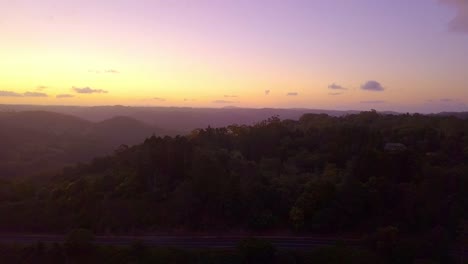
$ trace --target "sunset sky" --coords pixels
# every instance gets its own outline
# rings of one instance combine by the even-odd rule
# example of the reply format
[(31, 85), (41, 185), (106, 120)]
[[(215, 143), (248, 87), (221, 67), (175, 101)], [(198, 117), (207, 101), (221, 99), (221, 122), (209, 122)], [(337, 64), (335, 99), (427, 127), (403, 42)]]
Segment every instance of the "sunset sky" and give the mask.
[(468, 111), (468, 0), (159, 0), (0, 0), (0, 103), (5, 104), (115, 105), (217, 107), (224, 106), (341, 109), (367, 109), (432, 112), (439, 111)]

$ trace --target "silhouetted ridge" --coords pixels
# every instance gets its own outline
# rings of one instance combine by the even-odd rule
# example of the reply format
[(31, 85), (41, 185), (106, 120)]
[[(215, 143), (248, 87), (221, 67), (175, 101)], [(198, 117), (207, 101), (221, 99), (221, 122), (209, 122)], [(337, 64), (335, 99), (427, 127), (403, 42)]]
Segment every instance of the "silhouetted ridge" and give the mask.
[(0, 177), (25, 176), (59, 169), (63, 166), (82, 161), (88, 161), (97, 156), (109, 154), (122, 144), (132, 145), (141, 142), (146, 138), (155, 135), (163, 135), (164, 131), (129, 117), (117, 117), (97, 123), (88, 121), (69, 115), (43, 111), (26, 111), (24, 112), (6, 112), (0, 113), (0, 142), (2, 146), (0, 150)]
[(77, 133), (92, 125), (92, 122), (70, 115), (62, 114), (53, 112), (39, 111), (26, 111), (24, 112), (16, 112), (0, 113), (0, 123), (3, 126), (7, 126), (11, 128), (22, 128), (37, 132), (51, 133), (60, 134), (70, 132)]

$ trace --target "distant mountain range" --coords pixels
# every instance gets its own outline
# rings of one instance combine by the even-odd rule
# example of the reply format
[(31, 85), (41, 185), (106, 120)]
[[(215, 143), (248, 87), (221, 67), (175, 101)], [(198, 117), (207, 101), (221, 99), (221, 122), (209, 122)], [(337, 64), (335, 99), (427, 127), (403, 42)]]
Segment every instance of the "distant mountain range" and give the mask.
[[(217, 127), (224, 127), (232, 124), (249, 125), (265, 120), (275, 115), (283, 119), (292, 119), (297, 120), (305, 113), (327, 114), (333, 116), (340, 116), (359, 113), (361, 111), (348, 111), (309, 109), (281, 109), (267, 108), (257, 109), (235, 108), (194, 108), (172, 107), (141, 107), (111, 106), (82, 107), (74, 106), (0, 105), (0, 162), (0, 177), (6, 177), (35, 174), (52, 171), (77, 162), (86, 162), (96, 157), (112, 153), (116, 148), (123, 144), (131, 145), (141, 143), (144, 139), (153, 135), (166, 135), (187, 134), (196, 128)], [(447, 116), (455, 116), (461, 118), (468, 118), (468, 113), (447, 113), (437, 114)], [(385, 114), (399, 114), (395, 112), (381, 112)]]
[[(118, 116), (126, 116), (151, 125), (166, 129), (168, 134), (185, 134), (197, 128), (204, 128), (208, 126), (215, 127), (223, 127), (231, 124), (250, 125), (273, 116), (278, 116), (282, 119), (292, 119), (296, 120), (305, 113), (324, 113), (333, 116), (339, 116), (358, 113), (361, 111), (346, 111), (314, 109), (293, 109), (263, 108), (259, 109), (230, 107), (224, 108), (199, 108), (177, 107), (131, 107), (118, 105), (114, 106), (96, 106), (92, 107), (70, 106), (48, 106), (26, 105), (0, 105), (0, 111), (7, 112), (30, 111), (47, 111), (61, 113), (75, 116), (88, 121), (99, 122)], [(397, 113), (393, 112), (384, 112), (387, 113)]]
[(111, 153), (122, 144), (130, 145), (140, 143), (146, 138), (152, 135), (165, 135), (169, 132), (128, 117), (118, 116), (99, 122), (93, 122), (69, 115), (51, 112), (39, 111), (26, 111), (22, 112), (0, 112), (0, 146), (0, 177), (18, 176), (51, 171), (69, 164), (88, 161), (95, 157)]
[(457, 117), (463, 119), (468, 119), (468, 112), (440, 112), (442, 113), (438, 113), (437, 115), (444, 116), (452, 116)]

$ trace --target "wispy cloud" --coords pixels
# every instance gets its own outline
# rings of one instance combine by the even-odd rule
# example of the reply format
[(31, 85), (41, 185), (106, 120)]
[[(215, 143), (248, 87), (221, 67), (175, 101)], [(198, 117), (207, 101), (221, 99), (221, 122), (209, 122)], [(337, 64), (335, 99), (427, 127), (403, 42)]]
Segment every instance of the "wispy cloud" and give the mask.
[(462, 103), (462, 101), (456, 99), (448, 98), (442, 98), (438, 99), (430, 99), (426, 100), (426, 103), (440, 104), (455, 103)]
[(454, 100), (449, 98), (443, 98), (439, 100), (442, 102), (454, 102)]
[(0, 97), (47, 97), (49, 96), (45, 93), (39, 92), (30, 92), (28, 91), (23, 93), (19, 93), (11, 91), (4, 91), (0, 90)]
[(102, 93), (108, 93), (107, 91), (100, 89), (95, 89), (88, 87), (72, 87), (72, 91), (73, 89), (76, 93), (85, 94)]
[(0, 90), (0, 97), (22, 97), (23, 95), (19, 93), (11, 91), (4, 91)]
[(45, 86), (39, 85), (41, 86), (37, 86), (36, 89), (38, 91), (42, 91), (48, 88), (49, 87)]
[(239, 96), (235, 95), (224, 95), (225, 98), (236, 98)]
[(328, 89), (337, 90), (346, 90), (348, 89), (344, 87), (335, 83), (334, 83), (330, 85), (329, 84)]
[(341, 92), (331, 92), (333, 93), (329, 93), (329, 95), (335, 96), (344, 94)]
[(442, 111), (468, 111), (468, 106), (465, 101), (459, 99), (453, 98), (442, 98), (438, 99), (429, 99), (425, 101), (426, 104), (429, 108), (431, 112)]
[(212, 103), (221, 104), (227, 104), (238, 103), (237, 101), (223, 100), (216, 100), (212, 101)]
[(296, 92), (290, 92), (285, 95), (290, 96), (297, 96), (300, 94)]
[(47, 97), (49, 96), (45, 93), (39, 92), (25, 92), (23, 95), (26, 97)]
[(265, 90), (264, 92), (267, 97), (270, 93), (270, 90)]
[(113, 69), (99, 70), (93, 69), (89, 69), (88, 72), (90, 73), (101, 74), (99, 73), (115, 74), (119, 74), (120, 72), (120, 71)]
[(382, 100), (370, 100), (366, 101), (360, 101), (360, 103), (365, 104), (379, 104), (386, 103), (386, 101)]
[(166, 101), (166, 99), (165, 98), (155, 97), (153, 98), (152, 99), (152, 100), (162, 102)]
[(71, 94), (59, 94), (55, 96), (57, 97), (56, 98), (60, 99), (65, 98), (72, 98), (75, 96)]
[(385, 88), (378, 82), (373, 80), (369, 80), (371, 81), (368, 81), (362, 85), (361, 84), (361, 88), (362, 90), (371, 91), (375, 91), (380, 92), (385, 90)]
[(121, 73), (117, 70), (113, 69), (108, 69), (110, 70), (105, 70), (104, 73), (118, 74)]
[(440, 0), (441, 3), (446, 4), (452, 6), (456, 9), (456, 13), (455, 17), (451, 20), (448, 26), (449, 30), (453, 32), (464, 33), (468, 33), (468, 1), (466, 0)]

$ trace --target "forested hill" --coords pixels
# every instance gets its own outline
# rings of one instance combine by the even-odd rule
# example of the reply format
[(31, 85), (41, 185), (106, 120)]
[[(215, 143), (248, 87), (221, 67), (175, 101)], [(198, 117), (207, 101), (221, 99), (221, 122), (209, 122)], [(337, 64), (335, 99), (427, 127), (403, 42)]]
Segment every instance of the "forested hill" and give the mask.
[(139, 121), (175, 132), (169, 134), (174, 135), (178, 133), (186, 134), (197, 128), (203, 128), (208, 126), (217, 127), (223, 127), (235, 123), (241, 125), (250, 125), (273, 116), (278, 116), (284, 119), (292, 119), (296, 120), (305, 113), (324, 113), (335, 116), (340, 116), (352, 113), (357, 113), (360, 111), (347, 111), (316, 109), (292, 109), (270, 108), (239, 108), (235, 107), (221, 108), (202, 108), (180, 107), (148, 107), (126, 106), (119, 105), (111, 106), (95, 106), (91, 107), (77, 106), (24, 105), (0, 105), (0, 112), (44, 111), (60, 113), (75, 116), (93, 122), (98, 122), (118, 116), (127, 116)]
[(74, 164), (78, 162), (90, 161), (94, 157), (108, 154), (122, 144), (134, 144), (139, 143), (152, 134), (165, 135), (166, 131), (128, 117), (119, 116), (100, 122), (92, 122), (72, 116), (52, 112), (40, 111), (26, 111), (22, 112), (0, 112), (0, 179), (12, 177), (25, 176), (57, 170), (61, 170), (65, 165)]
[(359, 114), (340, 117), (331, 117), (326, 115), (306, 114), (296, 121), (271, 118), (252, 126), (230, 126), (223, 128), (210, 128), (195, 130), (190, 135), (174, 137), (151, 137), (135, 147), (122, 147), (112, 156), (94, 159), (92, 163), (68, 168), (51, 180), (41, 183), (0, 181), (0, 216), (0, 229), (4, 231), (24, 231), (63, 232), (76, 227), (84, 227), (99, 232), (112, 232), (117, 233), (179, 229), (208, 231), (240, 229), (260, 231), (283, 230), (319, 233), (367, 233), (383, 227), (423, 239), (454, 239), (465, 222), (468, 198), (468, 121), (452, 117), (432, 117), (420, 115), (380, 115), (375, 112), (364, 112)]
[(463, 119), (468, 119), (468, 112), (442, 112), (437, 115), (444, 116), (453, 116)]

